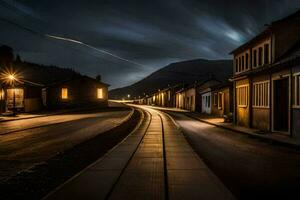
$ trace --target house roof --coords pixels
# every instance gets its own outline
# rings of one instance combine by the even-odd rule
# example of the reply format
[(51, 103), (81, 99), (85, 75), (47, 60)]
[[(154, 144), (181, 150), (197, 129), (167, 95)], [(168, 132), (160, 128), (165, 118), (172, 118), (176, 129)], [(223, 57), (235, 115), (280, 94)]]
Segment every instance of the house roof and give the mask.
[(275, 28), (279, 26), (279, 28), (282, 24), (283, 23), (290, 20), (295, 19), (299, 20), (300, 18), (300, 10), (298, 10), (298, 11), (284, 18), (271, 22), (271, 23), (267, 28), (257, 35), (251, 39), (247, 42), (230, 52), (230, 54), (232, 54), (243, 51), (244, 50), (250, 46), (252, 44), (263, 39), (267, 36), (271, 34), (275, 29)]
[(56, 86), (72, 81), (80, 79), (84, 79), (89, 80), (95, 82), (99, 84), (101, 84), (105, 86), (109, 87), (110, 85), (103, 82), (97, 80), (88, 76), (84, 75), (76, 75), (72, 77), (71, 78), (56, 82), (46, 85), (46, 87), (52, 87)]

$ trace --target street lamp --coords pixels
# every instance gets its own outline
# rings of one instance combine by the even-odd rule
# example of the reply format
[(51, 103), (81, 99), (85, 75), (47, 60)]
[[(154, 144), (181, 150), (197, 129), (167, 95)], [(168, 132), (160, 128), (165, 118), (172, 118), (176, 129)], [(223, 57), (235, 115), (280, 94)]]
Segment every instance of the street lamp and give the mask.
[(13, 92), (13, 116), (16, 116), (16, 101), (15, 88), (15, 84), (16, 78), (14, 74), (10, 74), (9, 73), (8, 78), (10, 81), (12, 86)]

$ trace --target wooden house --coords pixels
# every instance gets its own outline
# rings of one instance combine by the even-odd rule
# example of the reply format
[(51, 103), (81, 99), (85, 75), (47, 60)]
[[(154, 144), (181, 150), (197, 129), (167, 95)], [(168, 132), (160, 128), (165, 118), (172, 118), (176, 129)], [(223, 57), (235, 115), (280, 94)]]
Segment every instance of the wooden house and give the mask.
[(299, 11), (283, 19), (273, 22), (262, 32), (246, 43), (231, 52), (234, 57), (234, 74), (233, 79), (234, 83), (234, 122), (238, 125), (259, 129), (265, 131), (280, 132), (291, 136), (300, 137), (299, 109), (300, 107), (299, 98), (299, 77), (300, 73), (299, 60), (300, 24), (300, 11)]
[(108, 106), (108, 89), (109, 85), (93, 78), (87, 76), (83, 76), (79, 75), (74, 78), (56, 83), (49, 85), (43, 89), (43, 102), (46, 107), (52, 109), (59, 108), (74, 107), (92, 105), (105, 107)]
[(20, 80), (14, 84), (14, 87), (10, 84), (3, 84), (2, 88), (0, 88), (0, 111), (3, 113), (15, 109), (19, 112), (32, 112), (39, 111), (43, 109), (42, 102), (42, 95), (41, 97), (42, 89), (43, 85), (37, 83), (29, 82), (30, 81), (24, 82)]

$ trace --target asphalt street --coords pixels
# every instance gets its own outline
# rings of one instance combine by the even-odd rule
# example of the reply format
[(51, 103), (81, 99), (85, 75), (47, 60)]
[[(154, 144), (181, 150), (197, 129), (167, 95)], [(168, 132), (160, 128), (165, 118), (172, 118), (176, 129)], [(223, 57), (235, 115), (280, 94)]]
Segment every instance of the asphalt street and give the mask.
[(4, 122), (1, 123), (0, 136), (0, 182), (10, 177), (23, 170), (28, 170), (35, 165), (42, 163), (51, 157), (78, 144), (106, 131), (120, 124), (130, 112), (130, 110), (123, 110), (119, 111), (99, 112), (90, 112), (71, 114), (64, 114), (38, 118)]
[(294, 199), (300, 195), (300, 151), (266, 143), (257, 139), (213, 126), (188, 117), (181, 113), (175, 112), (169, 112), (180, 126), (189, 142), (197, 153), (205, 162), (208, 166), (222, 181), (231, 191), (239, 199)]

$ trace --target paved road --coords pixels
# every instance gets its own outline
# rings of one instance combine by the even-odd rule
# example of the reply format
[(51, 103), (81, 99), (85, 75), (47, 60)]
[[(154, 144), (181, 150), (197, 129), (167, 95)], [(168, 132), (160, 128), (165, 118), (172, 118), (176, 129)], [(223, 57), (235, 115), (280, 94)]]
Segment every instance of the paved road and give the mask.
[(28, 119), (6, 122), (1, 123), (0, 136), (0, 182), (22, 170), (27, 169), (34, 165), (42, 162), (57, 154), (58, 153), (70, 148), (75, 145), (104, 132), (114, 127), (122, 122), (131, 111), (122, 109), (122, 111), (93, 112), (89, 112), (73, 114), (57, 115), (32, 119)]
[(244, 135), (239, 134), (197, 121), (188, 117), (181, 113), (176, 113), (172, 112), (171, 114), (181, 127), (190, 142), (196, 151), (209, 167), (223, 182), (234, 194), (239, 199), (296, 199), (300, 197), (300, 151), (298, 151), (282, 147), (271, 145)]
[(114, 199), (121, 200), (143, 199), (154, 200), (165, 199), (180, 200), (187, 199), (191, 200), (206, 199), (228, 200), (233, 198), (229, 191), (206, 166), (189, 145), (182, 134), (166, 114), (144, 106), (138, 106), (145, 110), (142, 122), (125, 140), (103, 157), (49, 194), (42, 200), (62, 200), (66, 199), (79, 200), (83, 199), (96, 200), (101, 200)]

